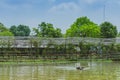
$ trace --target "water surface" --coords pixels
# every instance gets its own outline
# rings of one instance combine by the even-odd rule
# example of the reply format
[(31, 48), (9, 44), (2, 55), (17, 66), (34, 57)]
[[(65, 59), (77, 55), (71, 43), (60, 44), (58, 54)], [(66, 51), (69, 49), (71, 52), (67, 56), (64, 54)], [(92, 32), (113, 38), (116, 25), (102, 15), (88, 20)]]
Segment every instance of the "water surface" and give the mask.
[(76, 70), (75, 65), (75, 63), (64, 64), (60, 64), (44, 65), (46, 64), (42, 65), (38, 65), (40, 64), (34, 65), (35, 64), (31, 65), (18, 65), (20, 64), (16, 65), (0, 65), (0, 80), (120, 80), (120, 62), (80, 62), (81, 65), (87, 67), (83, 70)]

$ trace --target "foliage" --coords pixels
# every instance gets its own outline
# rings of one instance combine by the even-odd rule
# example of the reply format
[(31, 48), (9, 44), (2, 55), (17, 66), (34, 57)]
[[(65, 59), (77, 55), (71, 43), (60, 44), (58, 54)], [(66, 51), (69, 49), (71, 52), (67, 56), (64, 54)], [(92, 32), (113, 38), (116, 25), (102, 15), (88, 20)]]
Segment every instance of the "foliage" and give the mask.
[(70, 54), (74, 54), (75, 52), (75, 45), (70, 43), (66, 45), (66, 53)]
[(41, 46), (41, 38), (37, 37), (32, 37), (34, 38), (30, 38), (30, 43), (32, 48), (33, 47), (37, 48)]
[(81, 54), (89, 54), (90, 46), (93, 45), (84, 41), (82, 41), (79, 43), (79, 47), (81, 51), (80, 50)]
[(101, 29), (101, 37), (104, 38), (115, 38), (117, 35), (117, 30), (116, 25), (115, 27), (112, 23), (108, 22), (104, 22), (100, 25)]
[(10, 27), (10, 31), (14, 34), (15, 37), (16, 35), (17, 29), (18, 28), (14, 25)]
[(120, 37), (120, 31), (117, 35), (117, 37)]
[(96, 24), (91, 21), (89, 21), (91, 20), (86, 17), (79, 17), (81, 18), (77, 18), (77, 19), (66, 32), (66, 36), (69, 37), (98, 37), (100, 33), (100, 29), (99, 28)]
[(6, 36), (8, 37), (0, 38), (0, 46), (3, 47), (9, 48), (13, 45), (14, 41), (14, 37), (9, 36), (11, 37)]
[(0, 36), (13, 36), (13, 35), (1, 22), (0, 25)]
[(58, 45), (59, 44), (55, 45), (55, 47), (56, 53), (61, 54), (61, 53), (65, 53), (66, 49), (66, 45), (64, 44), (60, 44)]
[(0, 32), (7, 31), (9, 30), (1, 23), (0, 24)]
[(80, 27), (80, 29), (81, 33), (80, 31), (81, 35), (81, 37), (95, 37), (93, 38), (97, 37), (100, 37), (100, 28), (95, 24), (87, 24), (89, 25), (86, 24)]
[(120, 43), (116, 45), (118, 53), (119, 52), (120, 52)]
[(34, 33), (35, 31), (36, 36), (43, 37), (52, 37), (53, 38), (62, 37), (61, 29), (57, 28), (56, 29), (52, 26), (54, 25), (50, 23), (41, 22), (43, 23), (39, 24), (38, 28), (33, 28)]
[(10, 31), (15, 35), (13, 36), (29, 36), (31, 31), (30, 30), (29, 26), (24, 25), (20, 25), (16, 26), (14, 25), (10, 27)]
[(0, 36), (13, 36), (13, 34), (9, 31), (2, 31), (4, 32), (0, 32)]

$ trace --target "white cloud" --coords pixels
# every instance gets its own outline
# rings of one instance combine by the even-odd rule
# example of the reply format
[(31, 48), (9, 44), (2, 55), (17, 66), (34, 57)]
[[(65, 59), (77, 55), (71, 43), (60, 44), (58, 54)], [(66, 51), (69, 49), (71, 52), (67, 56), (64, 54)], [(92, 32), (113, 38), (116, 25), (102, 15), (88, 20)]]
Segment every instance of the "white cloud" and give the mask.
[(78, 5), (72, 2), (68, 2), (70, 3), (62, 3), (58, 5), (52, 7), (49, 11), (52, 12), (64, 12), (62, 13), (69, 12), (76, 12), (80, 10)]

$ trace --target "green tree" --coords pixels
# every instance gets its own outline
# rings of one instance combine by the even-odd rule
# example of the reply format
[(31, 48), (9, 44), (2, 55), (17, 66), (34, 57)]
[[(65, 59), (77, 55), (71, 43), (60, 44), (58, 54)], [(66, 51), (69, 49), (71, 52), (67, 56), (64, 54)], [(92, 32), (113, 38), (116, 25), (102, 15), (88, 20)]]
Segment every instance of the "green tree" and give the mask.
[(57, 28), (56, 27), (54, 37), (62, 37), (63, 36), (61, 32), (61, 29)]
[(116, 25), (115, 27), (112, 23), (108, 22), (102, 22), (104, 23), (100, 24), (101, 30), (101, 37), (106, 38), (115, 38), (117, 35), (117, 30)]
[(4, 32), (0, 32), (0, 36), (13, 36), (13, 34), (9, 31), (2, 31)]
[(117, 37), (120, 37), (120, 31), (117, 35)]
[(9, 30), (1, 23), (0, 24), (0, 32), (7, 31)]
[(97, 37), (96, 38), (99, 37), (100, 37), (100, 27), (95, 24), (86, 24), (80, 27), (81, 34), (81, 37), (95, 37), (93, 38)]
[(13, 36), (13, 34), (8, 30), (10, 29), (7, 29), (1, 22), (0, 24), (0, 36)]
[(14, 25), (10, 27), (10, 31), (14, 34), (15, 37), (16, 35), (17, 29), (18, 28)]
[(16, 26), (14, 25), (10, 27), (10, 31), (15, 35), (13, 36), (29, 36), (31, 31), (30, 30), (29, 26), (24, 25), (20, 25)]
[(43, 23), (39, 24), (38, 28), (33, 28), (33, 32), (34, 31), (36, 36), (43, 37), (54, 37), (52, 38), (62, 37), (61, 29), (57, 28), (55, 29), (53, 26), (53, 24), (42, 22)]
[[(99, 36), (100, 30), (98, 26), (96, 25), (98, 24), (96, 24), (91, 21), (89, 21), (91, 20), (86, 17), (79, 17), (81, 18), (77, 18), (75, 22), (72, 24), (68, 30), (66, 30), (66, 36), (69, 37), (95, 37)], [(90, 29), (90, 30), (89, 31), (89, 29)], [(97, 33), (97, 34), (96, 35), (96, 33)]]

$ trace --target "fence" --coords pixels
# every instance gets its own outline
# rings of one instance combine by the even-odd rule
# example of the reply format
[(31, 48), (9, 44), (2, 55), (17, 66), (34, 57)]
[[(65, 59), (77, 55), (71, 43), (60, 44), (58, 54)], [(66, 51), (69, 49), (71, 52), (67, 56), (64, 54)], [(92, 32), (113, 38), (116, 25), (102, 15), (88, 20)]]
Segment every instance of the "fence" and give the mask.
[(16, 60), (29, 59), (39, 59), (37, 58), (46, 59), (87, 59), (91, 58), (98, 59), (105, 59), (120, 60), (120, 38), (105, 39), (101, 38), (84, 38), (80, 37), (66, 38), (49, 38), (31, 37), (0, 37), (0, 61)]

